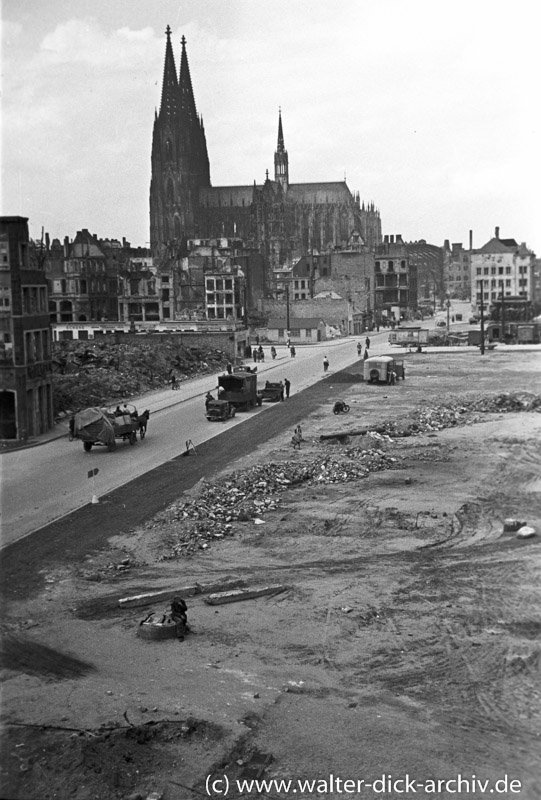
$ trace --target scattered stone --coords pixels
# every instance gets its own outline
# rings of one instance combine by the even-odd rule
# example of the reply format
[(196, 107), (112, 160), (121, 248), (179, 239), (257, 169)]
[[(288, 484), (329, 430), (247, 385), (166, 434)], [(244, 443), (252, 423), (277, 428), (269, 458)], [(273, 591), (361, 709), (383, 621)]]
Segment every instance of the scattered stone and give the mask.
[(530, 538), (536, 536), (536, 529), (530, 526), (524, 525), (517, 532), (515, 537), (523, 539)]

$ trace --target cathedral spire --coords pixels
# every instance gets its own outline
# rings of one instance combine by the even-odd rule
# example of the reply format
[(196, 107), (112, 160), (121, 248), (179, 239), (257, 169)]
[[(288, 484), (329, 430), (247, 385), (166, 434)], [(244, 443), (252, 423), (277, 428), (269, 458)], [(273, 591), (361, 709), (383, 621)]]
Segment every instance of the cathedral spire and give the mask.
[(178, 83), (176, 73), (176, 69), (171, 42), (171, 30), (168, 24), (166, 31), (167, 36), (164, 67), (160, 113), (169, 116), (175, 116), (178, 109)]
[(284, 191), (287, 191), (289, 184), (288, 155), (284, 145), (284, 141), (281, 112), (281, 107), (279, 107), (278, 139), (277, 144), (277, 149), (274, 155), (275, 176), (274, 177), (275, 181), (279, 183)]
[(279, 119), (278, 130), (277, 153), (284, 153), (285, 149), (284, 144), (284, 140), (282, 124), (281, 111), (281, 107), (279, 107)]
[(197, 115), (196, 106), (193, 91), (188, 61), (186, 49), (186, 40), (183, 35), (181, 41), (182, 46), (181, 59), (179, 78), (179, 93), (181, 110), (186, 113), (191, 121), (196, 121)]

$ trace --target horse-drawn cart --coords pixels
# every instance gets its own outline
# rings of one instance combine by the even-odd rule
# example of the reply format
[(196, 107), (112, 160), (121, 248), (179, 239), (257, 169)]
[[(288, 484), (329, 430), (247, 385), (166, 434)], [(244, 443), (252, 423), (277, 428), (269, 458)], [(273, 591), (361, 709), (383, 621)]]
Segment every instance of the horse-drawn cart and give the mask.
[(70, 421), (69, 440), (78, 439), (82, 441), (84, 450), (89, 453), (93, 446), (106, 446), (110, 452), (116, 448), (116, 440), (128, 441), (133, 446), (137, 440), (137, 431), (140, 431), (140, 439), (144, 438), (148, 416), (148, 411), (140, 417), (134, 405), (125, 404), (121, 409), (118, 405), (114, 411), (104, 408), (89, 408), (75, 414)]

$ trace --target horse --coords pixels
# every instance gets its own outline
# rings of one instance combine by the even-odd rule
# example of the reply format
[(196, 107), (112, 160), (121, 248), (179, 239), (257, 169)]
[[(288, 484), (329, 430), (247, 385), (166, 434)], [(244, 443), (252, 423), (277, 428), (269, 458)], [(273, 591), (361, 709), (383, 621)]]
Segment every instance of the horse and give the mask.
[(140, 439), (143, 439), (145, 436), (149, 419), (150, 413), (149, 409), (147, 409), (139, 416), (135, 420), (137, 424), (137, 429), (140, 435)]

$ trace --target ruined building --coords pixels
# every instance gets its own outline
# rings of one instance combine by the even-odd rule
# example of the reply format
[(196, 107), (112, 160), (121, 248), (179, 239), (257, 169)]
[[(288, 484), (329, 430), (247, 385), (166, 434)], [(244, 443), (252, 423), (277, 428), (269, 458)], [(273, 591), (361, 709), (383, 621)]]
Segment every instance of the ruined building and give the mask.
[(188, 239), (240, 238), (250, 250), (261, 254), (269, 271), (305, 254), (343, 248), (355, 234), (369, 250), (381, 243), (381, 223), (379, 211), (371, 204), (361, 204), (358, 192), (352, 195), (345, 181), (306, 183), (290, 183), (288, 152), (285, 147), (281, 113), (279, 112), (277, 146), (274, 155), (274, 177), (267, 176), (262, 184), (254, 180), (238, 186), (212, 186), (203, 118), (197, 112), (191, 80), (184, 36), (182, 42), (180, 70), (177, 76), (170, 31), (168, 26), (166, 33), (165, 61), (160, 109), (155, 115), (152, 146), (150, 198), (150, 237), (152, 254), (159, 262), (177, 249), (181, 252)]

